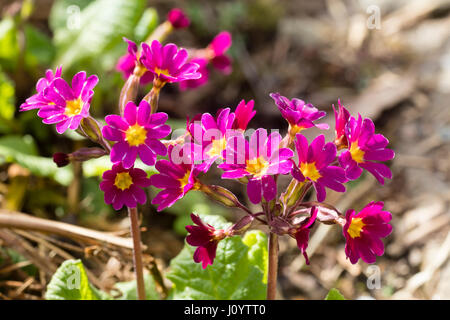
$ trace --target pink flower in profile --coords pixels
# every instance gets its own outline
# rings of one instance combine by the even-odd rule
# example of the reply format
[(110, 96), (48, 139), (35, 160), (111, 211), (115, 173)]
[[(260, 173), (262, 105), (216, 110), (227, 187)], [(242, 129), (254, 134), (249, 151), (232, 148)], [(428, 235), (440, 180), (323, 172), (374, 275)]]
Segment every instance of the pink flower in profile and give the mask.
[(231, 34), (227, 31), (222, 31), (214, 38), (207, 48), (209, 52), (209, 59), (214, 67), (224, 73), (228, 74), (232, 71), (231, 62), (231, 58), (224, 53), (230, 48), (232, 43), (232, 39)]
[(199, 58), (194, 58), (190, 60), (191, 63), (195, 63), (199, 65), (199, 67), (198, 71), (201, 75), (201, 77), (197, 79), (188, 80), (180, 82), (180, 89), (183, 90), (196, 88), (201, 86), (207, 83), (209, 79), (208, 60), (204, 58), (198, 57)]
[(233, 133), (232, 128), (235, 118), (235, 113), (230, 112), (230, 108), (226, 108), (219, 111), (217, 116), (215, 119), (211, 114), (207, 113), (202, 114), (200, 123), (195, 121), (189, 125), (189, 130), (193, 136), (195, 142), (199, 143), (202, 151), (202, 159), (207, 167), (206, 170), (218, 159), (223, 159), (223, 154), (226, 148), (227, 140)]
[(338, 110), (335, 109), (334, 104), (333, 107), (335, 118), (335, 144), (339, 150), (343, 148), (347, 148), (348, 146), (348, 142), (345, 133), (345, 128), (350, 118), (350, 114), (348, 110), (341, 104), (340, 100), (338, 100)]
[(126, 104), (124, 111), (124, 116), (114, 115), (110, 115), (106, 116), (105, 120), (107, 124), (102, 129), (102, 133), (105, 138), (111, 141), (118, 141), (112, 148), (111, 153), (111, 160), (113, 163), (122, 162), (124, 167), (128, 168), (132, 167), (138, 154), (143, 162), (150, 166), (154, 165), (156, 161), (157, 155), (165, 156), (167, 152), (166, 146), (158, 140), (167, 136), (172, 129), (166, 123), (168, 116), (164, 113), (149, 114), (151, 109), (147, 101), (142, 100), (138, 107), (131, 101)]
[(293, 152), (287, 148), (279, 148), (281, 137), (277, 131), (268, 136), (265, 129), (260, 128), (253, 133), (249, 142), (240, 134), (229, 138), (227, 142), (227, 148), (225, 154), (225, 162), (218, 166), (225, 171), (221, 178), (231, 179), (248, 178), (247, 193), (251, 202), (255, 204), (260, 203), (263, 196), (266, 201), (271, 201), (276, 197), (277, 191), (276, 183), (272, 175), (285, 174), (291, 172)]
[(159, 41), (155, 40), (150, 45), (142, 42), (142, 54), (139, 61), (150, 71), (151, 71), (158, 80), (164, 83), (167, 82), (171, 83), (200, 78), (202, 76), (198, 71), (199, 65), (191, 62), (187, 62), (188, 54), (185, 49), (180, 49), (174, 44), (170, 43), (163, 46)]
[(61, 66), (57, 68), (54, 73), (51, 69), (46, 70), (45, 77), (39, 79), (36, 85), (36, 89), (37, 93), (26, 100), (27, 101), (20, 106), (20, 111), (26, 111), (34, 109), (39, 109), (42, 107), (48, 106), (53, 104), (53, 102), (46, 98), (44, 94), (44, 90), (48, 87), (55, 78), (61, 78), (62, 69)]
[(353, 180), (359, 178), (364, 168), (368, 171), (383, 185), (385, 178), (392, 179), (392, 172), (386, 165), (375, 161), (387, 161), (393, 159), (395, 155), (393, 150), (386, 148), (389, 142), (382, 134), (375, 134), (375, 126), (371, 119), (363, 119), (360, 114), (358, 119), (351, 117), (346, 127), (346, 136), (348, 140), (349, 148), (339, 156), (339, 164), (345, 169), (347, 178)]
[(254, 106), (254, 100), (250, 100), (247, 104), (244, 100), (241, 100), (237, 107), (236, 107), (234, 123), (233, 124), (233, 129), (238, 129), (242, 131), (246, 131), (249, 121), (255, 116), (256, 112), (256, 111), (253, 110)]
[(178, 8), (173, 8), (175, 9), (170, 10), (167, 16), (167, 19), (175, 29), (179, 29), (188, 27), (190, 23), (190, 21), (184, 11)]
[(306, 250), (308, 246), (309, 237), (311, 228), (315, 221), (316, 220), (318, 211), (317, 208), (314, 207), (310, 209), (310, 216), (301, 222), (300, 225), (295, 228), (291, 229), (289, 233), (292, 237), (296, 239), (297, 245), (304, 257), (307, 265), (311, 264), (310, 263)]
[(186, 230), (187, 230), (189, 234), (186, 238), (186, 240), (189, 245), (197, 247), (197, 249), (195, 250), (193, 258), (196, 263), (202, 263), (202, 268), (205, 269), (208, 265), (212, 265), (216, 255), (216, 252), (219, 241), (220, 241), (229, 236), (231, 232), (230, 229), (222, 230), (224, 229), (216, 229), (209, 224), (205, 224), (198, 215), (191, 214), (191, 218), (195, 225), (190, 225), (186, 226)]
[(152, 201), (152, 204), (158, 205), (157, 211), (160, 211), (171, 206), (180, 199), (184, 197), (184, 195), (190, 191), (199, 189), (200, 183), (197, 179), (198, 174), (203, 171), (202, 165), (196, 165), (194, 162), (193, 150), (190, 143), (183, 145), (178, 151), (175, 146), (170, 146), (168, 152), (169, 156), (169, 160), (162, 159), (157, 162), (155, 166), (159, 173), (151, 176), (150, 179), (152, 185), (163, 190), (158, 193)]
[(339, 192), (345, 192), (346, 188), (342, 183), (346, 182), (345, 171), (340, 167), (331, 165), (336, 159), (336, 146), (330, 142), (325, 144), (325, 140), (324, 135), (320, 135), (313, 140), (309, 146), (306, 138), (302, 134), (297, 134), (295, 142), (299, 160), (298, 166), (294, 165), (292, 172), (293, 177), (300, 182), (310, 181), (313, 185), (317, 194), (317, 200), (320, 202), (324, 201), (326, 197), (326, 187)]
[(224, 31), (219, 33), (205, 49), (195, 51), (194, 57), (189, 62), (196, 63), (200, 66), (198, 71), (201, 75), (200, 79), (188, 80), (180, 82), (180, 89), (183, 90), (197, 88), (207, 83), (209, 79), (209, 75), (208, 64), (210, 63), (217, 69), (223, 73), (228, 74), (232, 72), (231, 62), (231, 58), (225, 54), (231, 45), (232, 40), (230, 32)]
[(41, 92), (47, 101), (47, 105), (42, 105), (37, 113), (39, 117), (43, 118), (43, 123), (48, 124), (56, 124), (56, 129), (58, 133), (62, 134), (68, 129), (74, 130), (78, 128), (81, 120), (89, 116), (89, 109), (93, 94), (93, 89), (98, 82), (98, 77), (92, 74), (88, 79), (85, 72), (79, 72), (72, 78), (72, 88), (66, 81), (61, 78), (56, 78)]
[(279, 109), (282, 115), (288, 122), (290, 126), (289, 131), (293, 136), (301, 131), (312, 127), (316, 127), (320, 129), (328, 129), (329, 127), (327, 123), (316, 124), (313, 122), (326, 116), (326, 112), (320, 111), (311, 104), (309, 103), (307, 104), (302, 100), (295, 98), (291, 100), (283, 96), (278, 93), (271, 93), (270, 95), (275, 102)]
[(136, 208), (137, 203), (144, 204), (146, 201), (146, 194), (142, 188), (148, 187), (150, 185), (150, 181), (147, 177), (147, 173), (142, 169), (134, 168), (124, 169), (121, 163), (118, 163), (113, 165), (112, 169), (104, 172), (102, 177), (102, 181), (100, 184), (100, 188), (104, 193), (104, 201), (108, 204), (112, 204), (115, 210), (120, 210), (125, 205), (131, 208)]
[[(129, 76), (133, 73), (136, 66), (136, 63), (140, 64), (139, 60), (138, 55), (137, 45), (132, 41), (124, 38), (128, 45), (128, 52), (125, 56), (120, 57), (116, 65), (116, 70), (122, 72), (124, 79), (128, 79)], [(143, 85), (147, 84), (153, 81), (153, 73), (143, 68), (142, 72), (142, 76), (140, 78), (140, 83)]]
[(374, 263), (376, 260), (376, 256), (381, 256), (384, 252), (384, 245), (380, 238), (387, 237), (392, 231), (392, 227), (389, 223), (392, 218), (391, 212), (386, 211), (382, 211), (383, 207), (383, 202), (371, 202), (358, 213), (353, 210), (348, 210), (346, 214), (346, 222), (343, 228), (343, 234), (346, 240), (345, 252), (352, 264), (356, 264), (359, 258), (368, 263)]

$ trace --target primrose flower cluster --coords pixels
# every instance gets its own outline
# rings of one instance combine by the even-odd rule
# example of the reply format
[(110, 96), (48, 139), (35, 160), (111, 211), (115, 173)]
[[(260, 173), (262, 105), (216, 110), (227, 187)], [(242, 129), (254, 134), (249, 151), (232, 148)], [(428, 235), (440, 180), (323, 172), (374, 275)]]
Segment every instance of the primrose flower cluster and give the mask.
[[(346, 242), (345, 252), (352, 264), (360, 259), (370, 264), (385, 251), (382, 239), (391, 233), (391, 214), (384, 210), (382, 202), (371, 202), (358, 212), (350, 208), (345, 214), (325, 202), (328, 190), (346, 192), (346, 182), (358, 179), (365, 169), (382, 184), (393, 176), (385, 162), (394, 158), (394, 152), (387, 148), (388, 141), (383, 135), (375, 133), (373, 121), (360, 115), (354, 116), (338, 101), (337, 109), (333, 106), (335, 118), (335, 139), (327, 143), (322, 133), (310, 141), (302, 133), (310, 127), (328, 131), (329, 125), (321, 121), (327, 113), (298, 98), (289, 99), (278, 93), (270, 93), (273, 103), (287, 123), (287, 133), (284, 137), (278, 131), (270, 132), (264, 128), (248, 129), (249, 124), (256, 114), (254, 100), (242, 101), (234, 108), (226, 107), (217, 111), (215, 115), (204, 113), (187, 119), (185, 130), (181, 136), (167, 139), (171, 131), (166, 113), (157, 112), (160, 91), (167, 84), (178, 83), (181, 90), (191, 89), (206, 84), (209, 78), (209, 64), (227, 75), (231, 71), (231, 58), (225, 54), (232, 42), (230, 32), (220, 32), (205, 49), (182, 49), (173, 44), (162, 44), (164, 38), (172, 31), (189, 26), (189, 19), (180, 9), (173, 9), (168, 16), (168, 20), (160, 25), (148, 39), (139, 46), (127, 38), (128, 53), (119, 60), (117, 67), (123, 74), (126, 80), (119, 97), (119, 114), (106, 115), (104, 126), (89, 114), (90, 105), (98, 79), (96, 75), (87, 76), (85, 72), (76, 73), (69, 85), (63, 78), (61, 66), (54, 72), (49, 70), (36, 86), (37, 93), (20, 106), (21, 111), (36, 109), (45, 124), (56, 124), (57, 133), (73, 130), (100, 145), (94, 148), (82, 148), (70, 154), (56, 153), (54, 159), (58, 166), (63, 166), (72, 161), (82, 161), (108, 155), (113, 167), (103, 173), (100, 189), (104, 192), (104, 200), (116, 210), (126, 207), (131, 208), (148, 203), (145, 188), (152, 186), (160, 190), (151, 202), (159, 212), (170, 207), (192, 191), (202, 192), (212, 199), (228, 207), (241, 209), (245, 216), (227, 229), (217, 229), (201, 220), (198, 215), (191, 214), (193, 225), (187, 226), (187, 244), (197, 247), (193, 259), (205, 268), (214, 262), (217, 246), (225, 238), (242, 234), (255, 222), (265, 225), (270, 233), (294, 238), (308, 265), (307, 249), (311, 229), (316, 222), (340, 225)], [(233, 192), (220, 186), (204, 184), (202, 177), (215, 167), (222, 171), (222, 179), (231, 179), (245, 186), (248, 200), (258, 209), (254, 212), (241, 202)], [(154, 166), (158, 173), (148, 177), (146, 171), (135, 167), (138, 158), (147, 166)], [(153, 87), (139, 103), (135, 101), (141, 86), (150, 82)], [(284, 189), (279, 182), (280, 175), (288, 176), (290, 182)], [(314, 190), (313, 200), (306, 200), (309, 190)]]

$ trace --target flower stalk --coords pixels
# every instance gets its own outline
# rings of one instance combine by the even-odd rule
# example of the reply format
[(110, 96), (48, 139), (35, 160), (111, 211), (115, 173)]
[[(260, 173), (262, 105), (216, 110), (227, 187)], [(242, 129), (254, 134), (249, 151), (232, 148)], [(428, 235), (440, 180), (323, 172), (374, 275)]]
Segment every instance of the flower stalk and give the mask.
[(142, 252), (141, 245), (141, 239), (139, 226), (139, 222), (137, 208), (132, 208), (128, 207), (128, 212), (130, 219), (130, 226), (131, 234), (133, 241), (133, 261), (136, 279), (137, 285), (138, 300), (146, 300), (145, 286), (143, 272)]
[(276, 298), (277, 277), (278, 269), (278, 254), (279, 250), (278, 241), (278, 235), (272, 232), (271, 232), (269, 236), (268, 247), (268, 268), (267, 291), (267, 300), (275, 300)]

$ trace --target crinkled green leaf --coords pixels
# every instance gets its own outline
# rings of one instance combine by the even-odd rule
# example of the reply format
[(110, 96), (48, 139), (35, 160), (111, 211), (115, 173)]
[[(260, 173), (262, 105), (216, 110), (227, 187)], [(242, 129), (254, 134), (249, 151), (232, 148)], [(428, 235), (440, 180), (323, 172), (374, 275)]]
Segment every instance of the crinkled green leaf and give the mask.
[(333, 288), (332, 288), (327, 295), (325, 299), (326, 300), (346, 300), (345, 298), (337, 289)]
[(264, 283), (267, 283), (268, 267), (268, 259), (267, 238), (265, 234), (258, 231), (254, 230), (246, 233), (243, 239), (244, 244), (249, 248), (248, 257), (250, 262), (257, 266), (262, 271), (264, 275), (263, 279)]
[(107, 299), (108, 295), (95, 288), (94, 286), (90, 284), (85, 270), (81, 260), (67, 260), (61, 264), (61, 265), (55, 273), (47, 287), (45, 298), (48, 300), (96, 300)]
[[(171, 261), (170, 270), (167, 275), (174, 285), (171, 295), (172, 299), (185, 299), (202, 300), (211, 299), (236, 300), (249, 299), (253, 300), (266, 299), (266, 285), (264, 279), (264, 271), (260, 268), (268, 263), (259, 259), (266, 259), (263, 254), (256, 253), (268, 243), (266, 237), (261, 231), (252, 231), (246, 242), (252, 247), (245, 244), (241, 237), (237, 236), (225, 239), (219, 243), (215, 260), (213, 265), (203, 270), (201, 264), (193, 262), (193, 254), (196, 248), (187, 244), (178, 256)], [(221, 216), (206, 216), (201, 219), (217, 228), (224, 228), (229, 225)]]
[[(125, 282), (120, 282), (115, 284), (115, 288), (122, 294), (117, 300), (137, 300), (137, 291), (136, 280)], [(155, 282), (153, 278), (150, 274), (145, 274), (144, 277), (146, 296), (147, 300), (161, 300), (158, 291), (157, 293)]]

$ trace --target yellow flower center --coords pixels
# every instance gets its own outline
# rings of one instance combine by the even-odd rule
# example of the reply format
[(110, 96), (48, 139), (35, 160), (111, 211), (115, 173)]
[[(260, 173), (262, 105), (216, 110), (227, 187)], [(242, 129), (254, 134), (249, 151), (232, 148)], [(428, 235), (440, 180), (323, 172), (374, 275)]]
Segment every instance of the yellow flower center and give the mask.
[(296, 134), (301, 132), (301, 131), (305, 129), (303, 126), (294, 125), (289, 127), (289, 134), (293, 137), (295, 137)]
[(79, 99), (66, 101), (66, 105), (64, 114), (67, 116), (72, 117), (80, 114), (82, 110), (83, 104), (81, 98), (77, 98)]
[(128, 189), (133, 183), (132, 177), (130, 176), (128, 172), (121, 172), (116, 175), (114, 185), (119, 189), (123, 191), (124, 190)]
[(125, 133), (126, 135), (126, 140), (130, 146), (138, 146), (145, 143), (145, 141), (147, 137), (147, 130), (143, 127), (139, 125), (136, 123), (135, 125), (131, 126), (127, 129)]
[(211, 149), (206, 153), (211, 157), (217, 156), (221, 157), (222, 155), (222, 151), (225, 150), (226, 146), (226, 140), (224, 136), (223, 138), (218, 140), (214, 140), (213, 139)]
[(154, 70), (156, 74), (158, 74), (159, 77), (162, 74), (168, 76), (170, 76), (170, 73), (168, 69), (165, 69), (155, 68), (155, 70)]
[(257, 158), (249, 160), (246, 161), (246, 171), (250, 173), (255, 177), (261, 177), (265, 175), (269, 167), (269, 162), (266, 160), (261, 156)]
[(353, 218), (348, 229), (348, 234), (353, 238), (361, 237), (360, 236), (361, 231), (365, 225), (362, 220), (362, 218)]
[(183, 177), (179, 179), (181, 186), (181, 187), (183, 190), (185, 186), (189, 183), (189, 179), (191, 171), (187, 171), (185, 175)]
[(360, 163), (364, 162), (364, 151), (363, 151), (359, 148), (358, 143), (357, 141), (353, 142), (352, 141), (349, 151), (351, 155), (352, 159), (358, 163)]
[(301, 163), (300, 168), (300, 169), (302, 173), (305, 178), (309, 178), (314, 182), (321, 178), (321, 175), (317, 169), (314, 162), (311, 163)]

